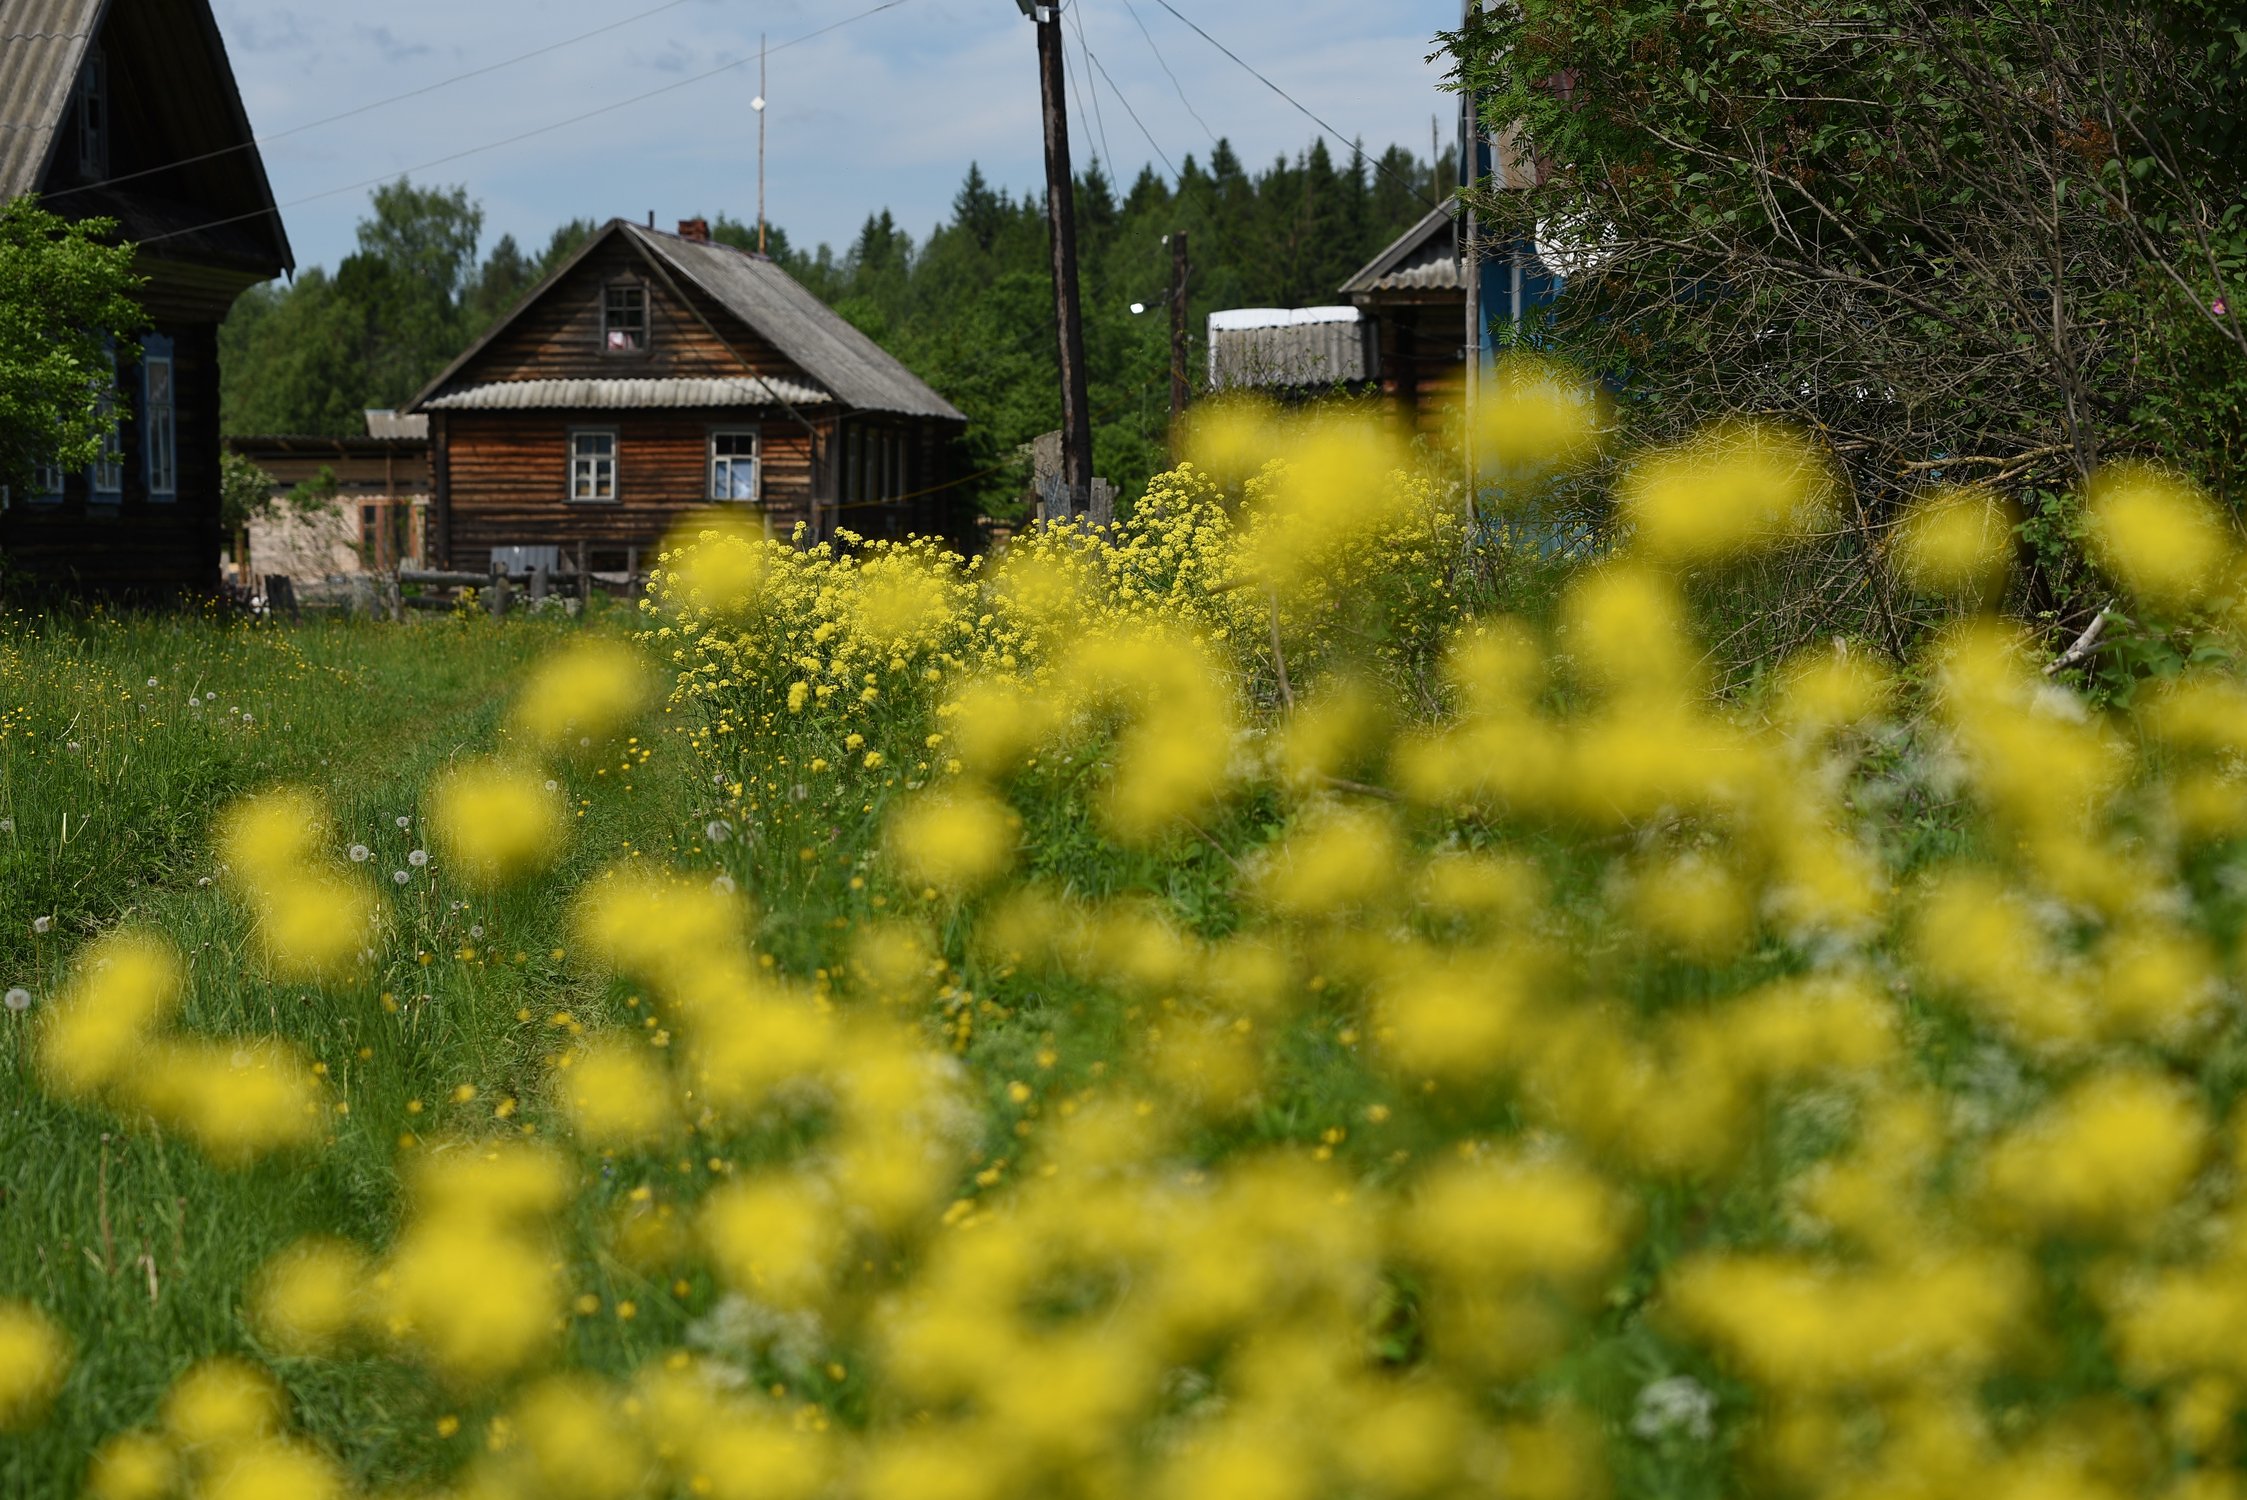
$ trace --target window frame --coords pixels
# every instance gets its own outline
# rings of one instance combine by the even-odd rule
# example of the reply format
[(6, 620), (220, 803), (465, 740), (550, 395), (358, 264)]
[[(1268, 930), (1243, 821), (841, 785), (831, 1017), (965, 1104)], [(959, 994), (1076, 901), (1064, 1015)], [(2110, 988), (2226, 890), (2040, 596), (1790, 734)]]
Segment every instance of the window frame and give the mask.
[[(567, 431), (567, 480), (565, 493), (569, 504), (576, 505), (609, 505), (621, 503), (621, 441), (619, 428), (612, 426), (572, 426)], [(580, 441), (589, 438), (606, 438), (607, 444), (608, 494), (580, 494), (580, 464), (593, 464), (596, 478), (602, 458), (582, 456), (579, 451)]]
[[(176, 503), (179, 491), (177, 401), (177, 366), (172, 339), (158, 334), (143, 339), (140, 424), (147, 498), (154, 504)], [(160, 366), (166, 386), (163, 400), (156, 399), (155, 377)]]
[[(652, 350), (652, 301), (647, 283), (634, 277), (625, 276), (608, 280), (602, 285), (600, 349), (604, 356), (624, 358), (647, 355)], [(638, 341), (636, 345), (618, 346), (612, 340), (617, 329), (612, 320), (611, 300), (620, 293), (629, 293), (638, 297)]]
[(67, 476), (60, 464), (47, 460), (35, 466), (34, 477), (37, 487), (27, 492), (24, 498), (25, 505), (60, 506), (64, 501)]
[[(710, 503), (734, 505), (763, 505), (762, 427), (758, 424), (711, 425), (706, 434), (706, 498)], [(747, 456), (751, 472), (750, 494), (743, 498), (727, 492), (719, 485), (719, 466), (722, 459), (717, 450), (720, 438), (749, 439), (750, 450)], [(741, 461), (741, 455), (733, 454), (724, 457), (729, 473)]]
[(99, 408), (107, 423), (106, 447), (88, 471), (88, 503), (90, 507), (113, 508), (122, 504), (126, 467), (123, 436), (124, 416), (113, 397), (104, 395)]
[(91, 181), (103, 179), (108, 175), (112, 134), (110, 82), (106, 56), (99, 44), (90, 46), (77, 84), (77, 152), (81, 176)]

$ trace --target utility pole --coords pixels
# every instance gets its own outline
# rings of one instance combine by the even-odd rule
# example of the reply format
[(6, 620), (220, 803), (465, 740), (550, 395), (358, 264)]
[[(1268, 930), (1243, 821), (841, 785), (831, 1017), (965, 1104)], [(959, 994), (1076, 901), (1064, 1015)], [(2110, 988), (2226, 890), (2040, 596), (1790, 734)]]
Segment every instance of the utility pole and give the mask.
[(1172, 254), (1171, 316), (1171, 417), (1174, 428), (1184, 414), (1190, 398), (1188, 371), (1188, 302), (1187, 293), (1190, 270), (1188, 233), (1181, 231), (1170, 235)]
[(1063, 401), (1063, 478), (1069, 489), (1071, 515), (1090, 514), (1092, 486), (1092, 437), (1079, 284), (1072, 168), (1067, 129), (1064, 45), (1059, 5), (1038, 4), (1033, 0), (1017, 0), (1018, 6), (1037, 26), (1048, 189), (1047, 198), (1052, 247)]

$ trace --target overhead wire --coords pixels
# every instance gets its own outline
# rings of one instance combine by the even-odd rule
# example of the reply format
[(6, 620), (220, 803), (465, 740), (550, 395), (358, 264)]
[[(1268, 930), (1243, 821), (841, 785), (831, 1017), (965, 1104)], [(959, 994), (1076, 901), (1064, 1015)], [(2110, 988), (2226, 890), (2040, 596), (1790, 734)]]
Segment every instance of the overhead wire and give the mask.
[(1170, 0), (1154, 0), (1164, 9), (1316, 125), (1326, 134), (1350, 151), (1355, 158), (1371, 162), (1376, 170), (1398, 182), (1415, 198), (1432, 208), (1440, 205), (1415, 184), (1378, 159), (1368, 156), (1360, 142), (1347, 139), (1336, 129), (1178, 9)]
[(1148, 44), (1158, 63), (1172, 84), (1183, 106), (1209, 138), (1213, 146), (1219, 142), (1217, 134), (1193, 106), (1178, 78), (1131, 0), (1123, 0), (1125, 7)]
[[(138, 243), (154, 243), (274, 215), (284, 208), (292, 208), (396, 180), (534, 138), (668, 94), (740, 68), (756, 60), (756, 53), (614, 102), (501, 139), (490, 141), (401, 169), (392, 170), (348, 184), (295, 198), (289, 202), (146, 237)], [(767, 49), (768, 54), (785, 51), (910, 2), (906, 0), (886, 0), (866, 10)]]
[(52, 199), (115, 185), (248, 150), (351, 119), (560, 51), (688, 4), (691, 0), (667, 0), (592, 30), (397, 94), (242, 142), (135, 171), (55, 190), (45, 196)]
[[(1101, 143), (1103, 157), (1108, 163), (1112, 173), (1116, 167), (1116, 161), (1105, 132), (1104, 120), (1100, 107), (1098, 90), (1088, 84), (1088, 91), (1091, 96), (1093, 113)], [(1091, 54), (1086, 38), (1082, 16), (1083, 7), (1082, 0), (1067, 7), (1067, 12), (1074, 16), (1080, 51), (1089, 61)]]

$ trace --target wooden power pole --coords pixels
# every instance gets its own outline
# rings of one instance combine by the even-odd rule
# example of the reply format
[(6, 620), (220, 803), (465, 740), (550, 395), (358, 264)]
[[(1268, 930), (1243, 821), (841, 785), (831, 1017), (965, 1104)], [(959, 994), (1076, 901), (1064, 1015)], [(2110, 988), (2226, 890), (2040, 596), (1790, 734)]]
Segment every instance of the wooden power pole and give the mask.
[(1179, 231), (1170, 236), (1172, 255), (1171, 320), (1171, 416), (1174, 427), (1183, 416), (1190, 398), (1188, 366), (1188, 287), (1190, 273), (1189, 240), (1187, 232)]
[(1037, 28), (1048, 188), (1047, 197), (1052, 246), (1063, 402), (1063, 477), (1070, 493), (1071, 514), (1089, 514), (1092, 494), (1092, 436), (1079, 283), (1072, 167), (1067, 128), (1064, 41), (1059, 6), (1016, 0)]

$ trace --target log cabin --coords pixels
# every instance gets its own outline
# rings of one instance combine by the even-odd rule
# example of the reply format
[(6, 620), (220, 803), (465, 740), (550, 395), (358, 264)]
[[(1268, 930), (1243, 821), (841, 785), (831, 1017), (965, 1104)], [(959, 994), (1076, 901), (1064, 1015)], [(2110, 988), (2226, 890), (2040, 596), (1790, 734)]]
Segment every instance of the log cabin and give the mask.
[(0, 201), (35, 193), (47, 209), (71, 220), (114, 219), (121, 239), (134, 243), (149, 326), (135, 348), (119, 350), (112, 444), (105, 460), (83, 473), (48, 466), (0, 512), (0, 555), (11, 572), (77, 591), (160, 599), (215, 592), (221, 555), (219, 324), (244, 290), (294, 269), (293, 258), (209, 0), (7, 0), (0, 8)]
[(876, 343), (827, 307), (769, 258), (712, 242), (702, 220), (683, 221), (675, 234), (614, 219), (423, 390), (406, 409), (430, 416), (434, 487), (428, 550), (436, 567), (477, 570), (533, 550), (609, 571), (652, 556), (664, 537), (688, 517), (734, 507), (762, 518), (772, 535), (826, 539), (840, 529), (871, 538), (928, 533), (958, 540), (965, 529), (956, 484), (964, 416)]
[[(272, 505), (233, 539), (232, 578), (246, 586), (272, 573), (307, 581), (360, 573), (384, 573), (423, 562), (430, 485), (428, 419), (372, 409), (365, 411), (366, 434), (341, 437), (314, 435), (235, 435), (225, 438), (226, 450), (255, 464), (270, 480)], [(333, 485), (322, 508), (305, 513), (292, 501), (300, 486), (317, 492)]]

